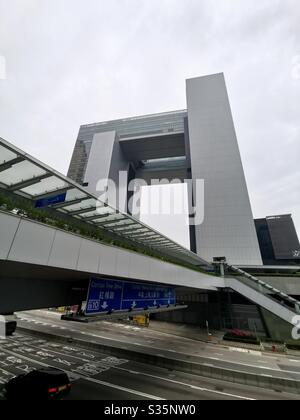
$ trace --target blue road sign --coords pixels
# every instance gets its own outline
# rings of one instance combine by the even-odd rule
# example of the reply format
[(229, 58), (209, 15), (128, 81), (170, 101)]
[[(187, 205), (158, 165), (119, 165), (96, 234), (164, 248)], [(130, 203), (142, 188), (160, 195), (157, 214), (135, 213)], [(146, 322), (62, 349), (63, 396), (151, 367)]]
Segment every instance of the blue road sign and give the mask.
[(155, 307), (159, 305), (172, 305), (176, 303), (175, 290), (174, 288), (161, 286), (144, 284), (140, 283), (124, 283), (123, 295), (122, 304), (122, 309), (128, 309), (133, 308), (142, 309), (146, 307)]
[(90, 285), (88, 293), (86, 309), (86, 314), (89, 315), (107, 312), (111, 310), (115, 311), (135, 309), (153, 308), (159, 306), (175, 305), (176, 301), (176, 296), (175, 289), (171, 287), (160, 286), (152, 284), (132, 283), (120, 281), (101, 279), (96, 279), (92, 278), (90, 281)]
[(47, 206), (61, 203), (65, 202), (66, 198), (66, 193), (61, 194), (57, 195), (51, 197), (40, 199), (36, 201), (35, 206), (36, 208), (40, 208), (47, 207)]
[(86, 308), (86, 314), (92, 314), (104, 312), (108, 312), (110, 310), (121, 310), (121, 305), (123, 286), (123, 282), (117, 281), (97, 279), (91, 279), (90, 284)]

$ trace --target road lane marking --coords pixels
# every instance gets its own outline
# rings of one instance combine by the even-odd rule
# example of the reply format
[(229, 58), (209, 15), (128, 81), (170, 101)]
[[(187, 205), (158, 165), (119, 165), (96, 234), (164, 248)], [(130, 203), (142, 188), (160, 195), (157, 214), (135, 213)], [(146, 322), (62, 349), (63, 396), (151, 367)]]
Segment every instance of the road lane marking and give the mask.
[[(103, 381), (91, 378), (87, 378), (87, 377), (80, 375), (76, 375), (80, 378), (86, 381), (90, 382), (107, 387), (111, 388), (131, 394), (137, 396), (151, 400), (163, 401), (167, 400), (165, 399), (160, 397), (145, 393), (125, 387), (120, 386)], [(35, 359), (31, 359), (25, 356), (19, 354), (15, 352), (7, 350), (5, 350), (5, 352), (21, 359), (23, 359), (30, 362), (30, 363), (34, 363), (44, 367), (54, 367), (50, 364), (46, 364), (41, 362), (36, 361)], [(61, 369), (69, 375), (74, 375), (73, 372), (67, 371), (69, 370)]]
[[(176, 353), (179, 355), (190, 356), (203, 359), (210, 360), (216, 360), (208, 356), (191, 354), (178, 351), (167, 350), (163, 348), (157, 347), (149, 347), (153, 350), (162, 350), (168, 352)], [(258, 369), (260, 367), (255, 365), (247, 363), (233, 361), (227, 360), (222, 360), (222, 362), (227, 363), (233, 365), (246, 367)], [(293, 374), (300, 375), (300, 372), (294, 372), (268, 367), (262, 368), (273, 372)], [(97, 334), (93, 334), (92, 337), (103, 339), (109, 341), (117, 342), (120, 344), (120, 341), (116, 339), (103, 336)], [(232, 350), (243, 353), (248, 353), (249, 355), (248, 349), (246, 352), (244, 349), (230, 348)], [(125, 342), (121, 342), (124, 345), (120, 348), (127, 351), (128, 347), (124, 347)], [(80, 333), (80, 329), (76, 330), (69, 330), (75, 333)], [(162, 357), (166, 357), (166, 355), (158, 354), (156, 355)], [(85, 333), (81, 335), (87, 335), (91, 336), (91, 334)], [(254, 355), (255, 351), (251, 354)], [(263, 357), (261, 353), (259, 354)]]
[(234, 347), (229, 347), (229, 351), (233, 351), (242, 353), (246, 353), (251, 355), (258, 356), (262, 357), (262, 352), (256, 351), (251, 350), (242, 348)]
[[(238, 399), (249, 400), (255, 400), (250, 398), (238, 395), (217, 391), (206, 388), (200, 387), (195, 385), (191, 385), (183, 382), (174, 380), (143, 372), (131, 370), (124, 368), (119, 367), (114, 365), (113, 369), (129, 373), (133, 375), (143, 376), (159, 380), (176, 384), (204, 392), (207, 392)], [(85, 359), (76, 355), (67, 354), (63, 352), (61, 352), (54, 350), (50, 350), (46, 349), (51, 352), (58, 355), (66, 357), (66, 356), (86, 363), (90, 362), (90, 359)], [(76, 348), (76, 351), (81, 351), (81, 348)], [(32, 346), (38, 349), (41, 347)], [(99, 353), (99, 359), (101, 356)], [(206, 365), (212, 367), (212, 365)]]
[(82, 378), (85, 380), (101, 385), (119, 390), (128, 393), (145, 398), (150, 400), (165, 401), (167, 399), (144, 393), (137, 391), (124, 387), (116, 385), (102, 381), (96, 379), (90, 378)]
[[(176, 384), (204, 392), (208, 392), (234, 398), (246, 400), (252, 400), (252, 399), (238, 395), (229, 394), (224, 392), (216, 391), (188, 384), (182, 382), (169, 379), (154, 375), (138, 371), (128, 370), (130, 369), (122, 368), (114, 365), (113, 369), (129, 373), (133, 375), (149, 377), (151, 378)], [(91, 361), (83, 358), (76, 355), (68, 354), (56, 351), (57, 350), (48, 350), (52, 353), (62, 356), (67, 357), (65, 356), (87, 363)], [(82, 350), (79, 347), (77, 350), (78, 351)], [(38, 348), (40, 347), (32, 346), (34, 347)], [(206, 366), (211, 366), (210, 364)]]
[(144, 376), (162, 381), (168, 382), (187, 387), (193, 389), (198, 390), (202, 392), (206, 392), (238, 399), (244, 400), (255, 401), (255, 399), (243, 396), (232, 394), (206, 388), (200, 387), (201, 386), (192, 385), (179, 381), (158, 376), (142, 372), (130, 371), (126, 370), (128, 369), (118, 367), (116, 369), (128, 372), (133, 374), (138, 375)]
[[(166, 350), (162, 348), (155, 347), (151, 347), (151, 349), (156, 350), (163, 350), (163, 351), (175, 353), (179, 355), (184, 355), (209, 360), (215, 360), (215, 358), (212, 358), (208, 356), (197, 356), (192, 354), (186, 353), (181, 353), (178, 351), (170, 350)], [(230, 364), (239, 366), (255, 368), (256, 369), (260, 368), (261, 367), (255, 365), (246, 363), (238, 362), (234, 361), (222, 360), (222, 362)], [(282, 373), (295, 374), (300, 375), (300, 372), (290, 372), (292, 371), (281, 370), (269, 367), (268, 367), (263, 368), (263, 369), (275, 372)], [(98, 338), (104, 339), (110, 341), (118, 341), (115, 339), (113, 339), (98, 335), (99, 334), (93, 334), (93, 337)], [(156, 355), (156, 356), (161, 357), (167, 357), (167, 355), (157, 354)], [(121, 346), (120, 348), (124, 350), (128, 350), (128, 347)], [(81, 331), (71, 330), (73, 332), (79, 333)], [(211, 366), (215, 367), (216, 366), (210, 365), (209, 364), (210, 368)], [(222, 365), (217, 367), (222, 368)]]

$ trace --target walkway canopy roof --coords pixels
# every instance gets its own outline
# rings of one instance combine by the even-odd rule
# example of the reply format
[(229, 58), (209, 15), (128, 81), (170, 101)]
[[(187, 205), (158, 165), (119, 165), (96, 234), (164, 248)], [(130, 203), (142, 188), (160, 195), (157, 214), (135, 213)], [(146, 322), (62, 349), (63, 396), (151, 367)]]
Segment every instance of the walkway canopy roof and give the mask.
[(137, 248), (141, 245), (160, 253), (161, 256), (171, 257), (194, 266), (208, 266), (209, 264), (194, 253), (168, 238), (129, 215), (121, 212), (111, 206), (99, 201), (97, 197), (87, 192), (85, 188), (32, 157), (0, 137), (0, 188), (7, 191), (24, 197), (32, 201), (35, 207), (45, 208), (49, 207), (74, 218), (108, 231), (124, 240), (136, 243)]

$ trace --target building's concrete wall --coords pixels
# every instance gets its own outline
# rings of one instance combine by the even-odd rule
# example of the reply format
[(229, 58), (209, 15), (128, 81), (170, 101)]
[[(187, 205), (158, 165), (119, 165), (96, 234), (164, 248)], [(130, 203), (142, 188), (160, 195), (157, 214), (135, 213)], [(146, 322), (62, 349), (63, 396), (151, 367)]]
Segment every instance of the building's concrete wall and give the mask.
[(261, 265), (262, 261), (255, 229), (251, 207), (233, 121), (224, 78), (223, 74), (187, 80), (187, 86), (188, 117), (192, 174), (192, 179), (205, 180), (205, 219), (203, 224), (196, 227), (197, 253), (206, 260), (212, 261), (213, 257), (226, 256), (230, 263), (237, 264)]
[(84, 182), (88, 184), (87, 190), (93, 194), (98, 195), (97, 186), (99, 180), (109, 178), (111, 163), (116, 136), (115, 130), (110, 132), (102, 133), (97, 134), (94, 136), (89, 157), (85, 174)]
[(267, 326), (268, 332), (272, 340), (282, 342), (294, 342), (296, 346), (300, 344), (300, 340), (293, 340), (292, 331), (293, 333), (293, 327), (288, 323), (278, 317), (269, 311), (268, 311), (263, 308), (261, 308), (262, 315), (266, 326)]
[[(98, 190), (97, 185), (100, 180), (111, 180), (115, 182), (118, 194), (109, 198), (109, 204), (125, 212), (127, 211), (127, 186), (129, 163), (125, 158), (121, 149), (119, 140), (115, 131), (100, 133), (94, 135), (85, 175), (84, 183), (88, 183), (87, 190), (97, 196), (104, 192)], [(124, 181), (123, 185), (120, 185), (120, 171), (124, 172)]]

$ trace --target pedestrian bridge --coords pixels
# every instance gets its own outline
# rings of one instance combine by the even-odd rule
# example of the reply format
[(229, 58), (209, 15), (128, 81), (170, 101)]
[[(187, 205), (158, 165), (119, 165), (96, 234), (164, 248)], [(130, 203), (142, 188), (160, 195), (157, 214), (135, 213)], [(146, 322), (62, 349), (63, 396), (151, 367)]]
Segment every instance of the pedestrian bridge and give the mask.
[[(69, 301), (72, 289), (86, 288), (91, 276), (102, 276), (177, 286), (182, 286), (206, 290), (214, 290), (224, 286), (224, 279), (183, 267), (151, 257), (117, 247), (108, 245), (31, 220), (21, 216), (0, 211), (0, 312), (9, 312), (21, 310), (64, 305)], [(69, 302), (74, 304), (79, 302)]]
[[(299, 303), (280, 291), (260, 281), (256, 282), (250, 279), (246, 279), (241, 271), (239, 277), (217, 277), (196, 271), (120, 248), (103, 244), (17, 215), (0, 211), (0, 312), (4, 313), (45, 307), (62, 306), (75, 304), (85, 299), (89, 278), (93, 276), (127, 279), (129, 281), (141, 281), (204, 290), (216, 290), (222, 288), (229, 288), (242, 295), (293, 325), (295, 315), (300, 314)], [(275, 300), (278, 294), (280, 299)]]

